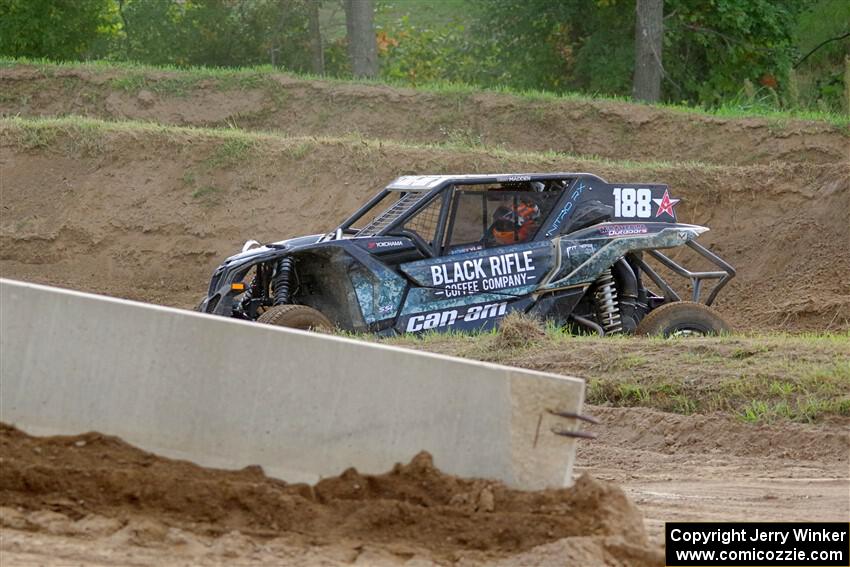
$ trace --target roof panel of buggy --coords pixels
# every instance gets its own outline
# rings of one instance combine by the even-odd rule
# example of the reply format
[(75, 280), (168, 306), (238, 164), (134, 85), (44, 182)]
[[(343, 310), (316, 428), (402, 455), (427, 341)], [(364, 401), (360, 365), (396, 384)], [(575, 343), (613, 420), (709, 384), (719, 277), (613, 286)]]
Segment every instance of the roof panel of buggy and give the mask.
[(554, 173), (511, 173), (489, 174), (443, 175), (419, 175), (401, 176), (390, 183), (385, 189), (391, 190), (414, 191), (429, 191), (450, 184), (475, 184), (498, 183), (513, 183), (535, 181), (542, 181), (566, 178), (587, 178), (605, 182), (601, 177), (589, 173), (558, 172)]

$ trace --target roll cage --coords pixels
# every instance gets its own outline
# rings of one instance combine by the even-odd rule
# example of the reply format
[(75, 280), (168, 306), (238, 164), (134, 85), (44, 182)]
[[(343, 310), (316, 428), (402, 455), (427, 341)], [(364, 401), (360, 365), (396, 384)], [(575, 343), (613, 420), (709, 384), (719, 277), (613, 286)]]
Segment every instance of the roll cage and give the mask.
[[(580, 180), (589, 185), (605, 185), (605, 181), (596, 175), (584, 173), (554, 173), (542, 174), (428, 176), (403, 176), (395, 180), (356, 211), (325, 238), (331, 239), (344, 236), (357, 237), (402, 236), (409, 237), (426, 257), (438, 257), (444, 254), (448, 245), (445, 236), (453, 227), (458, 204), (457, 199), (450, 198), (459, 187), (487, 185), (500, 186), (499, 191), (507, 193), (535, 182), (549, 185), (553, 182), (558, 182), (557, 195), (541, 221), (540, 226), (529, 242), (548, 239), (547, 232), (553, 221), (552, 212), (563, 208), (571, 191)], [(407, 224), (436, 203), (438, 207), (434, 215), (435, 226), (432, 240), (428, 241), (415, 231), (409, 230)], [(376, 213), (361, 227), (356, 229), (355, 224), (369, 217), (369, 212)], [(382, 203), (396, 195), (396, 201), (390, 201), (384, 210), (377, 210)]]
[[(546, 211), (534, 236), (525, 242), (531, 242), (547, 240), (569, 232), (570, 216), (575, 212), (583, 194), (591, 193), (594, 188), (611, 187), (604, 179), (591, 173), (558, 172), (546, 174), (514, 174), (403, 176), (396, 179), (343, 222), (328, 238), (347, 236), (358, 237), (402, 236), (409, 238), (426, 258), (440, 257), (450, 252), (448, 239), (456, 219), (458, 200), (452, 196), (467, 186), (495, 185), (505, 192), (536, 182), (545, 184), (560, 183), (557, 197)], [(648, 251), (649, 255), (676, 274), (691, 281), (692, 301), (701, 301), (702, 284), (707, 280), (717, 280), (704, 302), (710, 306), (720, 291), (735, 275), (734, 268), (709, 250), (692, 240), (686, 245), (720, 269), (716, 271), (691, 271), (657, 250)], [(407, 228), (407, 224), (434, 204), (438, 204), (434, 217), (435, 222), (433, 240), (427, 241), (417, 232)], [(656, 270), (639, 257), (639, 267), (659, 287), (667, 301), (677, 301), (681, 298)], [(377, 208), (383, 201), (397, 194), (399, 198), (377, 214), (361, 228), (354, 228), (355, 224)], [(669, 222), (677, 222), (674, 214)]]

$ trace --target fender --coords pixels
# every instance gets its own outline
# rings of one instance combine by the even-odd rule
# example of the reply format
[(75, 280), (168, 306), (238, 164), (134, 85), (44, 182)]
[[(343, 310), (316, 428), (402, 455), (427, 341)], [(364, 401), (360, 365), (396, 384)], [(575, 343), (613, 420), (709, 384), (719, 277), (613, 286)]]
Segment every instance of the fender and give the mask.
[[(630, 252), (677, 247), (695, 239), (709, 228), (700, 226), (676, 223), (611, 223), (607, 222), (592, 226), (570, 235), (569, 242), (577, 241), (592, 243), (598, 248), (591, 256), (575, 267), (566, 262), (539, 288), (537, 292), (549, 292), (579, 286), (586, 286), (598, 279), (603, 272), (613, 266), (617, 260)], [(558, 248), (566, 253), (566, 248), (561, 246), (563, 237), (556, 240)]]

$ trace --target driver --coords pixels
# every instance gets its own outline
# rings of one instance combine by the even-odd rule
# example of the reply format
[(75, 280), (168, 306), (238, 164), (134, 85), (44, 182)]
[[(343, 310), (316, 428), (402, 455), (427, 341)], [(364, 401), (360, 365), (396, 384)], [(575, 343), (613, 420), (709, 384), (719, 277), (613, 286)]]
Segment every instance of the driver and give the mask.
[(540, 218), (539, 206), (527, 197), (521, 197), (510, 206), (501, 206), (496, 209), (493, 216), (494, 221), (492, 225), (491, 234), (494, 241), (501, 245), (527, 242), (535, 234)]

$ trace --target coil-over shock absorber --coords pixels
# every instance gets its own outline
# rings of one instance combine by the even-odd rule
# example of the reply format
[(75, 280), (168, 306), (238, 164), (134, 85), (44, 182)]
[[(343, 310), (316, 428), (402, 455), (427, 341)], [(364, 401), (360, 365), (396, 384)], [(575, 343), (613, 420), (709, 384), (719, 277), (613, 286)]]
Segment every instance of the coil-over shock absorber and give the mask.
[(256, 299), (262, 299), (266, 297), (267, 293), (264, 289), (265, 282), (268, 281), (266, 273), (267, 269), (264, 264), (258, 264), (255, 269), (255, 272), (248, 287), (242, 297), (242, 305), (244, 310)]
[(272, 282), (272, 288), (274, 296), (274, 305), (280, 305), (289, 303), (291, 294), (290, 283), (294, 265), (294, 259), (288, 256), (280, 259), (277, 264), (277, 268), (275, 276)]
[(622, 324), (619, 306), (617, 291), (614, 278), (610, 267), (600, 277), (596, 282), (596, 290), (593, 297), (595, 301), (600, 324), (608, 334), (622, 332)]

